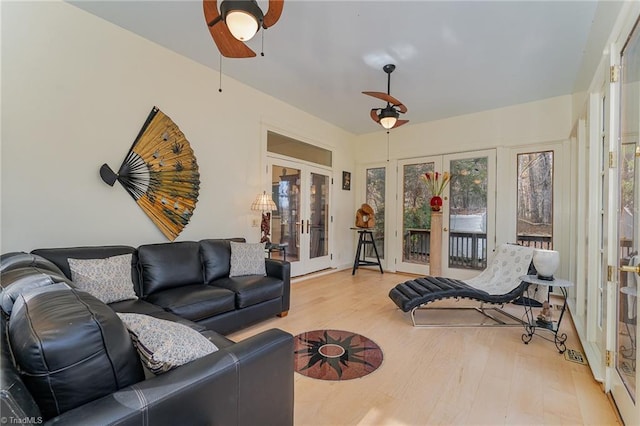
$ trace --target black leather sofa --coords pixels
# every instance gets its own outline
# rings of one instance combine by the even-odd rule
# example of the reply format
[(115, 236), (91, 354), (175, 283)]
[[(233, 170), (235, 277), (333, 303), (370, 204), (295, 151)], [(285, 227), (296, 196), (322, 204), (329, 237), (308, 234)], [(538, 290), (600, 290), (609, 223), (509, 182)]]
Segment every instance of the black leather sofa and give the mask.
[(196, 242), (191, 241), (143, 245), (136, 248), (128, 246), (105, 246), (37, 249), (30, 252), (52, 262), (71, 280), (71, 273), (68, 259), (100, 259), (125, 254), (132, 254), (132, 278), (138, 299), (109, 304), (115, 311), (155, 315), (159, 312), (169, 312), (223, 334), (227, 334), (264, 319), (275, 316), (287, 316), (290, 304), (290, 264), (276, 259), (265, 259), (266, 276), (251, 276), (229, 277), (231, 253), (230, 241), (245, 242), (242, 238), (227, 239), (207, 239)]
[[(281, 330), (271, 329), (236, 343), (221, 335), (267, 317), (287, 312), (289, 305), (289, 263), (266, 259), (267, 277), (229, 277), (229, 240), (204, 240), (199, 242), (172, 243), (142, 246), (137, 249), (126, 246), (39, 249), (29, 253), (3, 255), (0, 264), (2, 327), (0, 363), (0, 419), (3, 423), (38, 424), (143, 424), (156, 425), (199, 424), (244, 425), (293, 423), (293, 337)], [(217, 351), (156, 376), (146, 374), (125, 327), (115, 312), (142, 313), (183, 324), (197, 331), (218, 347)], [(93, 259), (132, 253), (132, 277), (139, 299), (105, 304), (89, 294), (73, 287), (67, 258)], [(189, 282), (194, 278), (193, 267), (201, 273), (201, 282)], [(186, 253), (196, 256), (199, 266)], [(229, 307), (228, 298), (233, 298), (233, 309)]]

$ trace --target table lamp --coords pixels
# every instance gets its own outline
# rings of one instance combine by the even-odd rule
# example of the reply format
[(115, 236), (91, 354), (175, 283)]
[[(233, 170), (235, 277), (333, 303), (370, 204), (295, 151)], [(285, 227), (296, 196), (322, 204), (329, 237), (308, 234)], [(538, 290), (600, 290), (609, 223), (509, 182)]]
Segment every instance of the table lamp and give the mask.
[(270, 236), (270, 226), (271, 212), (278, 209), (275, 203), (272, 199), (270, 194), (266, 194), (266, 191), (263, 191), (263, 194), (259, 194), (251, 206), (251, 210), (257, 211), (261, 211), (262, 215), (261, 226), (261, 243), (270, 243), (269, 234)]
[(555, 250), (535, 249), (534, 251), (532, 260), (537, 272), (537, 277), (542, 280), (553, 281), (554, 279), (554, 274), (558, 268), (560, 261), (559, 253)]

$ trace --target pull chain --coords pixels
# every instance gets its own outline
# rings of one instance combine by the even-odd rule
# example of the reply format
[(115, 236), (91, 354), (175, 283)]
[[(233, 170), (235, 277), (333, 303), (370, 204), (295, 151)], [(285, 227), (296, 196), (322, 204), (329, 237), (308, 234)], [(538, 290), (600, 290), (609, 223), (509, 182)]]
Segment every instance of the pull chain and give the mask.
[(221, 94), (222, 90), (222, 86), (221, 88), (222, 80), (222, 56), (220, 53), (219, 62), (219, 90), (218, 90)]
[(261, 33), (261, 56), (264, 57), (264, 30), (262, 30)]
[(390, 146), (389, 140), (390, 138), (389, 134), (390, 134), (389, 130), (387, 130), (387, 162), (389, 162), (390, 156), (389, 154), (390, 150), (389, 146)]

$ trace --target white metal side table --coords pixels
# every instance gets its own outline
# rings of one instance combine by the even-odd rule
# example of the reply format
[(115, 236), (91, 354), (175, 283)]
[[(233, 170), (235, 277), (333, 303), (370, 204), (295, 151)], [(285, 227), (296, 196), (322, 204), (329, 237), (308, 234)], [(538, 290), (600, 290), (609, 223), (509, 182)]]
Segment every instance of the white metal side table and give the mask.
[[(522, 341), (527, 345), (536, 334), (545, 340), (553, 342), (560, 353), (564, 353), (566, 349), (565, 343), (567, 339), (566, 333), (559, 334), (560, 325), (567, 307), (567, 289), (575, 284), (566, 280), (556, 278), (552, 280), (541, 279), (534, 275), (525, 275), (519, 277), (519, 279), (530, 284), (559, 288), (562, 294), (563, 299), (563, 303), (558, 320), (548, 322), (535, 318), (529, 297), (525, 298), (524, 306), (526, 319), (524, 323), (525, 332), (522, 336)], [(536, 332), (540, 330), (551, 333), (552, 337), (538, 333)]]

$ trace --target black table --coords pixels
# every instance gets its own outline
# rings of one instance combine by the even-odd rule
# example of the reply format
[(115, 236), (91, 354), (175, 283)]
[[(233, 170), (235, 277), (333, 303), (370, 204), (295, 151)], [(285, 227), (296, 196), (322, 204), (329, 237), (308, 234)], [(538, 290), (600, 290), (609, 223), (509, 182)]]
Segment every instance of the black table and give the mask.
[[(382, 274), (383, 272), (378, 252), (375, 243), (372, 230), (363, 228), (351, 228), (352, 230), (356, 230), (359, 235), (357, 250), (352, 271), (352, 275), (354, 275), (359, 266), (378, 266)], [(365, 259), (366, 255), (365, 250), (361, 249), (365, 246), (371, 244), (373, 247), (377, 261), (370, 261)]]

